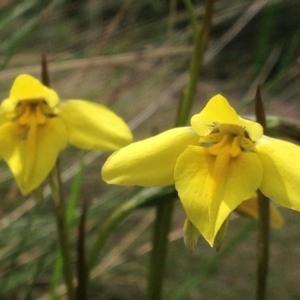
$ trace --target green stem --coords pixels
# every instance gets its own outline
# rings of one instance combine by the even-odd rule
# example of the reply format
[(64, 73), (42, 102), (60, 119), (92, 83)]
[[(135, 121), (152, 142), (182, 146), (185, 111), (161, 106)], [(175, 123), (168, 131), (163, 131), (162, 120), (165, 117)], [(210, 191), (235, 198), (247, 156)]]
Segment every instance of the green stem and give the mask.
[[(270, 209), (270, 202), (268, 198), (262, 194), (260, 190), (258, 192), (258, 226), (257, 249), (257, 277), (256, 300), (264, 300), (266, 297), (266, 290), (268, 270), (269, 256), (269, 231)], [(266, 123), (266, 117), (260, 90), (260, 86), (258, 85), (256, 90), (255, 101), (255, 113), (257, 122), (263, 127), (265, 134), (267, 130)]]
[[(194, 50), (193, 52), (189, 70), (189, 80), (185, 90), (184, 97), (179, 108), (176, 124), (176, 126), (183, 126), (187, 124), (190, 114), (195, 94), (200, 71), (202, 64), (205, 50), (207, 46), (212, 22), (214, 0), (206, 0), (205, 4), (205, 8), (201, 31), (196, 28), (195, 16), (191, 2), (187, 0), (185, 2), (187, 10), (189, 14), (194, 37)], [(151, 255), (147, 296), (147, 300), (160, 300), (162, 297), (162, 287), (165, 263), (167, 254), (168, 235), (171, 224), (174, 201), (166, 201), (158, 206), (156, 212), (156, 219), (154, 227), (153, 240), (153, 249)]]
[[(180, 106), (176, 124), (178, 126), (182, 126), (186, 125), (189, 119), (192, 106), (196, 90), (200, 72), (203, 62), (204, 54), (207, 47), (208, 42), (212, 23), (213, 10), (214, 6), (214, 0), (205, 0), (205, 10), (201, 30), (193, 30), (195, 36), (194, 47), (189, 69), (189, 80), (186, 87), (183, 99)], [(184, 0), (188, 11), (191, 9), (190, 6), (191, 5), (189, 0)], [(192, 28), (194, 22), (192, 17)]]
[(77, 252), (77, 280), (78, 282), (76, 292), (76, 300), (86, 300), (87, 296), (87, 287), (86, 264), (85, 246), (86, 234), (86, 220), (88, 204), (88, 203), (87, 199), (83, 200), (82, 209), (81, 215), (78, 227), (78, 231)]
[(170, 201), (165, 201), (161, 204), (157, 206), (156, 211), (156, 217), (154, 226), (153, 239), (153, 248), (151, 253), (150, 262), (149, 278), (148, 285), (147, 300), (162, 300), (162, 294), (163, 278), (165, 266), (168, 241), (168, 234), (170, 229), (172, 217), (173, 205), (174, 200), (170, 199)]
[(197, 21), (197, 17), (193, 6), (190, 0), (183, 0), (185, 7), (189, 17), (190, 24), (192, 28), (193, 38), (193, 42), (195, 45), (196, 41), (196, 38), (199, 32), (198, 22)]
[(258, 225), (258, 229), (257, 252), (257, 279), (256, 300), (264, 300), (266, 297), (266, 290), (268, 270), (269, 254), (269, 228), (270, 208), (269, 199), (263, 195), (259, 190), (258, 193), (258, 210), (259, 214)]
[(73, 272), (70, 252), (69, 243), (69, 235), (67, 222), (66, 217), (66, 207), (65, 200), (63, 196), (61, 180), (60, 176), (59, 159), (56, 164), (49, 176), (49, 182), (51, 187), (54, 204), (57, 226), (58, 240), (61, 252), (63, 264), (63, 270), (64, 278), (67, 288), (67, 294), (69, 300), (75, 300), (75, 293), (73, 283)]

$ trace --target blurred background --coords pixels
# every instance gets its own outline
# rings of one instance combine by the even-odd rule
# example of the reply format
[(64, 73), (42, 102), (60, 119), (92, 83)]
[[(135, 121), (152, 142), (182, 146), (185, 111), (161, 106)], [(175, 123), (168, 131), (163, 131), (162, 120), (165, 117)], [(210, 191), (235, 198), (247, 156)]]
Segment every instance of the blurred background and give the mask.
[[(24, 72), (40, 78), (40, 62), (42, 53), (48, 57), (51, 87), (64, 99), (84, 99), (107, 105), (124, 119), (132, 129), (136, 140), (143, 139), (173, 127), (186, 82), (192, 47), (192, 32), (182, 0), (97, 0), (25, 0), (1, 0), (0, 8), (0, 97), (5, 99), (16, 76)], [(279, 126), (274, 134), (298, 142), (300, 138), (300, 127), (298, 121), (300, 114), (300, 32), (299, 21), (300, 1), (294, 0), (247, 1), (217, 0), (211, 36), (199, 82), (193, 113), (199, 112), (211, 97), (220, 92), (240, 113), (250, 117), (253, 113), (253, 100), (257, 84), (261, 85), (262, 95), (270, 125)], [(0, 300), (51, 299), (51, 293), (59, 297), (63, 289), (57, 261), (57, 247), (55, 222), (47, 184), (45, 184), (45, 202), (38, 204), (30, 197), (23, 197), (19, 192), (5, 163), (0, 162)], [(220, 252), (215, 252), (201, 237), (195, 251), (191, 253), (184, 246), (181, 232), (185, 216), (178, 200), (171, 230), (164, 293), (166, 300), (239, 299), (253, 299), (255, 291), (256, 261), (256, 223), (250, 220), (234, 217)], [(154, 217), (153, 208), (136, 210), (120, 225), (110, 238), (93, 273), (93, 279), (89, 291), (89, 299), (119, 300), (142, 299), (146, 288), (152, 224)], [(88, 152), (69, 147), (62, 154), (63, 179), (65, 183), (65, 193), (71, 202), (73, 193), (81, 195), (73, 210), (72, 244), (75, 248), (80, 207), (83, 200), (90, 202), (87, 224), (87, 247), (88, 249), (104, 221), (119, 204), (124, 202), (141, 189), (136, 187), (127, 188), (106, 185), (100, 178), (100, 169), (109, 153)], [(271, 231), (270, 269), (268, 299), (300, 299), (300, 234), (300, 213), (280, 209), (286, 221), (283, 228)], [(203, 1), (195, 0), (193, 3), (200, 23), (203, 13)]]

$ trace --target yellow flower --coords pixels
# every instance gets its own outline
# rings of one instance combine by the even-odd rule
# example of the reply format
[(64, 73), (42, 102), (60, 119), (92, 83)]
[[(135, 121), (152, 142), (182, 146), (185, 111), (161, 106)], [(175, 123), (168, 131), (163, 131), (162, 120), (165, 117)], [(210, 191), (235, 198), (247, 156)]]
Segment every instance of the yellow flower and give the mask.
[(70, 100), (60, 103), (60, 99), (55, 91), (43, 85), (36, 79), (30, 75), (22, 74), (15, 79), (8, 98), (1, 103), (0, 114), (0, 157), (7, 162), (23, 194), (27, 194), (39, 186), (52, 169), (60, 152), (68, 142), (80, 148), (99, 150), (116, 150), (130, 143), (132, 139), (131, 132), (123, 121), (111, 111), (104, 107), (93, 103), (81, 100)]
[(213, 246), (217, 233), (230, 214), (234, 210), (244, 201), (251, 198), (259, 188), (264, 195), (281, 205), (296, 210), (300, 210), (300, 169), (297, 161), (300, 156), (300, 147), (284, 141), (264, 136), (262, 128), (259, 124), (239, 117), (223, 96), (217, 95), (210, 100), (206, 106), (200, 113), (193, 116), (191, 120), (191, 127), (174, 128), (158, 135), (139, 142), (134, 143), (112, 154), (104, 165), (102, 172), (103, 179), (109, 183), (125, 185), (141, 185), (145, 186), (166, 185), (174, 183), (189, 221), (201, 233), (211, 246)]

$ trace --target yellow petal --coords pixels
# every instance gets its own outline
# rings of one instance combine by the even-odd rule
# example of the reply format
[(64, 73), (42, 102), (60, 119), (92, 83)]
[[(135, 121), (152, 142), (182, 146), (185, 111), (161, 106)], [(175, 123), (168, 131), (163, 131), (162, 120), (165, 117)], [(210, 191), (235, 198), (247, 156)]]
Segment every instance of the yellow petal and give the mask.
[[(242, 215), (252, 218), (256, 220), (258, 219), (258, 203), (257, 196), (245, 201), (239, 205), (236, 209), (236, 212)], [(283, 226), (284, 222), (283, 216), (281, 214), (277, 208), (271, 203), (270, 204), (270, 226), (274, 228), (279, 228)]]
[(10, 91), (9, 98), (4, 100), (1, 105), (4, 111), (12, 111), (15, 107), (18, 102), (22, 100), (23, 101), (37, 99), (41, 99), (45, 100), (50, 107), (55, 107), (59, 102), (59, 97), (55, 91), (43, 85), (40, 81), (35, 78), (31, 76), (26, 74), (22, 74), (16, 78)]
[(260, 185), (262, 178), (262, 169), (261, 164), (255, 153), (242, 152), (237, 158), (231, 158), (225, 169), (220, 173), (214, 176), (216, 165), (216, 160), (215, 156), (209, 155), (206, 149), (199, 147), (190, 147), (182, 153), (178, 159), (175, 168), (175, 185), (188, 218), (201, 233), (211, 246), (213, 246), (215, 237), (221, 226), (230, 213), (242, 202), (252, 196)]
[(220, 95), (217, 95), (211, 98), (203, 110), (198, 114), (194, 115), (191, 119), (191, 124), (194, 130), (201, 136), (205, 136), (211, 133), (213, 129), (217, 127), (221, 124), (225, 124), (236, 125), (245, 128), (245, 129), (252, 140), (255, 141), (259, 139), (263, 135), (263, 130), (261, 126), (257, 123), (251, 121), (240, 117), (233, 108), (224, 97)]
[(298, 161), (300, 157), (300, 147), (291, 143), (271, 138), (264, 136), (257, 145), (257, 153), (263, 165), (264, 173), (263, 180), (260, 188), (263, 194), (270, 198), (279, 204), (285, 207), (300, 211), (300, 195), (299, 191), (300, 181), (300, 170)]
[(66, 146), (67, 138), (67, 134), (63, 124), (58, 118), (51, 118), (47, 123), (47, 125), (37, 127), (34, 132), (28, 133), (27, 138), (24, 137), (16, 123), (8, 122), (0, 128), (0, 143), (2, 147), (0, 151), (4, 159), (8, 164), (23, 194), (27, 194), (38, 187), (44, 180), (54, 166), (60, 150)]
[(103, 167), (102, 172), (103, 179), (108, 183), (126, 185), (159, 186), (168, 185), (174, 183), (174, 171), (175, 163), (179, 155), (185, 150), (188, 145), (196, 145), (198, 142), (198, 137), (191, 127), (184, 127), (180, 128), (175, 128), (164, 132), (158, 135), (130, 145), (121, 149), (109, 157)]
[(69, 100), (61, 105), (60, 108), (59, 115), (66, 125), (69, 136), (69, 142), (77, 147), (85, 149), (102, 150), (117, 150), (128, 144), (132, 141), (132, 135), (130, 130), (121, 118), (104, 106), (81, 100)]

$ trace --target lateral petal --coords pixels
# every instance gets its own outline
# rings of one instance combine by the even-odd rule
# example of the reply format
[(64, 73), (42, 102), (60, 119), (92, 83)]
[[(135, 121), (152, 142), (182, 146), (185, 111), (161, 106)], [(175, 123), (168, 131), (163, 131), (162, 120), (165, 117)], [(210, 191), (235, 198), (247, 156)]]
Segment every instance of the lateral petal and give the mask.
[(123, 120), (107, 108), (101, 105), (82, 100), (70, 100), (60, 105), (59, 115), (65, 124), (69, 135), (69, 142), (77, 147), (92, 150), (100, 150), (104, 151), (109, 150), (117, 150), (129, 144), (132, 140), (132, 135), (130, 130)]
[(7, 123), (0, 128), (0, 145), (6, 145), (2, 147), (0, 153), (9, 166), (18, 184), (21, 191), (24, 195), (27, 194), (38, 187), (45, 179), (53, 167), (60, 151), (62, 149), (66, 146), (67, 138), (67, 133), (64, 125), (58, 118), (51, 118), (47, 123), (47, 125), (39, 126), (33, 136), (25, 138), (16, 123), (12, 122)]
[(215, 156), (209, 155), (206, 149), (199, 147), (188, 147), (180, 156), (177, 161), (175, 168), (175, 185), (188, 218), (194, 225), (208, 242), (213, 247), (215, 237), (224, 221), (235, 208), (241, 203), (252, 196), (260, 185), (262, 178), (262, 169), (261, 164), (255, 153), (246, 153), (242, 152), (238, 157), (231, 159), (223, 176), (213, 177), (216, 160)]
[(109, 157), (102, 169), (102, 175), (104, 180), (108, 183), (124, 185), (159, 186), (168, 185), (174, 183), (174, 169), (176, 161), (179, 155), (186, 149), (188, 145), (197, 145), (199, 137), (192, 129), (191, 127), (183, 127), (179, 128), (175, 128), (164, 132), (158, 135), (132, 144), (116, 152)]
[(300, 155), (300, 147), (294, 144), (265, 136), (259, 141), (256, 147), (257, 149), (257, 154), (262, 163), (264, 171), (264, 174), (262, 182), (260, 186), (262, 193), (284, 207), (300, 211), (299, 191), (300, 179), (300, 170), (298, 162)]

